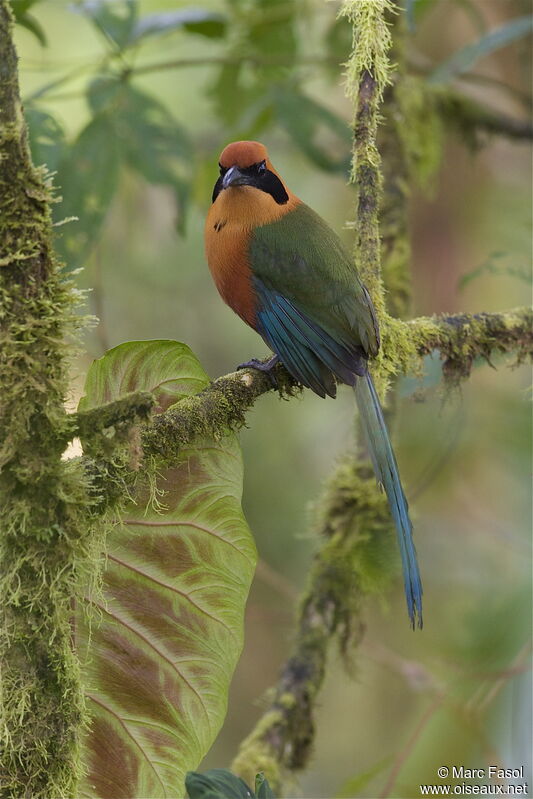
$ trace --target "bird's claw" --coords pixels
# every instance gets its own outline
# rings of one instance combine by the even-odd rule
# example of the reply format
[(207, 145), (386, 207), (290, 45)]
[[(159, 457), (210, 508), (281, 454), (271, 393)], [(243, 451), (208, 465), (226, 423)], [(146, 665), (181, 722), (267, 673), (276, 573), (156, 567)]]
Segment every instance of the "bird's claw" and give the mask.
[(279, 357), (275, 355), (267, 361), (263, 361), (253, 358), (246, 362), (242, 363), (237, 366), (237, 371), (246, 368), (253, 368), (266, 374), (273, 387), (277, 389), (279, 386), (276, 376), (273, 370), (279, 361)]

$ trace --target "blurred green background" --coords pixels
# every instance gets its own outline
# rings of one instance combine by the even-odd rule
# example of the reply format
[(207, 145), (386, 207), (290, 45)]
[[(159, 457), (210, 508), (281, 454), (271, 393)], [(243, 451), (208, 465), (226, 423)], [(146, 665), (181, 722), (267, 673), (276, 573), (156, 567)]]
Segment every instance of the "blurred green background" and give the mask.
[[(203, 257), (203, 228), (220, 151), (231, 139), (261, 137), (290, 187), (325, 218), (350, 246), (352, 235), (345, 223), (354, 215), (354, 190), (346, 184), (349, 149), (351, 108), (343, 93), (341, 61), (347, 57), (348, 30), (335, 22), (339, 3), (308, 0), (293, 2), (196, 2), (204, 30), (181, 26), (149, 36), (124, 50), (94, 23), (99, 4), (41, 0), (28, 10), (47, 38), (44, 48), (27, 28), (17, 27), (22, 87), (33, 131), (36, 159), (59, 171), (56, 181), (66, 200), (55, 216), (85, 215), (96, 243), (89, 251), (73, 222), (57, 228), (58, 246), (70, 265), (84, 266), (76, 281), (90, 289), (89, 311), (101, 320), (85, 337), (87, 352), (74, 361), (72, 403), (76, 404), (89, 362), (110, 347), (129, 339), (172, 338), (188, 343), (213, 378), (251, 357), (267, 355), (264, 345), (219, 299)], [(403, 379), (400, 415), (396, 427), (396, 450), (412, 512), (425, 592), (425, 629), (412, 634), (407, 621), (400, 575), (394, 593), (367, 605), (365, 638), (348, 669), (332, 650), (326, 682), (318, 703), (315, 754), (307, 771), (294, 781), (293, 797), (419, 796), (419, 783), (440, 783), (435, 770), (441, 765), (524, 767), (531, 775), (531, 531), (529, 369), (495, 358), (494, 367), (480, 363), (460, 391), (443, 402), (437, 362), (429, 363), (425, 380)], [(232, 685), (226, 724), (202, 767), (227, 766), (268, 701), (268, 691), (290, 649), (296, 601), (317, 543), (312, 533), (312, 507), (323, 481), (350, 440), (354, 413), (352, 391), (341, 388), (337, 402), (321, 400), (308, 392), (288, 403), (267, 395), (256, 404), (241, 435), (245, 464), (244, 507), (262, 559), (247, 610), (246, 646)], [(531, 216), (531, 144), (493, 137), (474, 153), (456, 136), (448, 136), (431, 195), (413, 192), (410, 210), (413, 236), (414, 315), (502, 310), (530, 302)], [(521, 0), (420, 0), (412, 5), (411, 31), (407, 39), (407, 58), (417, 72), (428, 73), (455, 51), (532, 9)], [(529, 114), (531, 42), (523, 36), (476, 63), (452, 85), (469, 96), (519, 118)], [(124, 69), (134, 89), (156, 100), (154, 108), (141, 99), (126, 110), (141, 122), (137, 142), (107, 138), (105, 126), (87, 149), (78, 134), (92, 120), (86, 90), (92, 81), (93, 110), (105, 95), (95, 77), (124, 79)], [(140, 0), (139, 16), (191, 7), (173, 0)], [(119, 32), (129, 5), (112, 2)], [(112, 162), (117, 152), (123, 163), (118, 172)]]

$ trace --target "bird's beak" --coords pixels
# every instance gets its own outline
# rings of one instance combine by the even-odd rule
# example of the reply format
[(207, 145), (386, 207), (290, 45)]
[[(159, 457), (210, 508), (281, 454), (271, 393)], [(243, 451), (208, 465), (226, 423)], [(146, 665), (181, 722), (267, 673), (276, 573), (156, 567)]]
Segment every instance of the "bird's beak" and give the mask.
[(231, 166), (223, 176), (222, 184), (222, 188), (226, 189), (232, 186), (252, 185), (253, 177), (242, 172), (241, 172), (237, 166)]

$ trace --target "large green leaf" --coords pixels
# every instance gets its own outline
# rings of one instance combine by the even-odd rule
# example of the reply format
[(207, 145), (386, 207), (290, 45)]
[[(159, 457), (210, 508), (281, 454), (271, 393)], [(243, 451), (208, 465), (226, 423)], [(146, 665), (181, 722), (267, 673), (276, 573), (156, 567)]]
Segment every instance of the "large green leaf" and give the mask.
[(486, 34), (473, 43), (462, 48), (441, 64), (432, 72), (428, 79), (432, 83), (444, 83), (469, 70), (478, 60), (524, 36), (530, 34), (533, 29), (533, 14), (517, 18)]
[[(88, 770), (83, 796), (121, 798), (182, 796), (185, 772), (196, 768), (212, 744), (225, 716), (229, 683), (242, 647), (244, 607), (256, 560), (255, 547), (241, 509), (242, 467), (240, 448), (233, 433), (222, 439), (204, 439), (183, 450), (173, 467), (161, 471), (157, 479), (158, 506), (150, 502), (148, 486), (138, 490), (123, 513), (122, 521), (109, 536), (107, 568), (104, 575), (103, 598), (88, 597), (88, 602), (99, 607), (101, 622), (94, 618), (90, 635), (81, 613), (77, 621), (76, 631), (85, 671), (88, 702), (93, 721), (85, 742), (85, 760)], [(208, 378), (187, 346), (173, 341), (150, 341), (121, 344), (93, 364), (89, 372), (82, 409), (94, 407), (136, 389), (154, 391), (160, 411), (206, 386)]]

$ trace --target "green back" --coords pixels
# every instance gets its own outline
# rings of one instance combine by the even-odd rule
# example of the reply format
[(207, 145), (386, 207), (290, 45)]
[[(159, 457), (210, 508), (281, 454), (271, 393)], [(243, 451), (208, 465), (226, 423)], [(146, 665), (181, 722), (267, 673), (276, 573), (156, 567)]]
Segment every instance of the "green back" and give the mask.
[(302, 203), (278, 221), (256, 228), (250, 241), (249, 254), (253, 275), (260, 280), (267, 289), (280, 293), (332, 336), (359, 344), (368, 355), (376, 355), (379, 347), (379, 335), (374, 311), (369, 295), (360, 281), (352, 259), (337, 235), (317, 213)]

